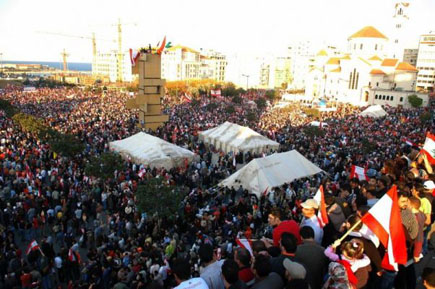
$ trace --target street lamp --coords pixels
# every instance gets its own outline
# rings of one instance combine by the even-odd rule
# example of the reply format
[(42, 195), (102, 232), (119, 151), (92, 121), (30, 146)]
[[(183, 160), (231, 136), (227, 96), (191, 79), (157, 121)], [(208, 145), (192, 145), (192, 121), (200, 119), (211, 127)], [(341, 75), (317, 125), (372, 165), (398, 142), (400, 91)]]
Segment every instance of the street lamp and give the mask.
[(246, 82), (247, 82), (246, 86), (246, 90), (248, 90), (249, 79), (250, 75), (242, 74), (243, 77), (246, 77)]
[(3, 77), (3, 64), (2, 60), (3, 62), (2, 58), (3, 54), (4, 53), (0, 52), (0, 76)]

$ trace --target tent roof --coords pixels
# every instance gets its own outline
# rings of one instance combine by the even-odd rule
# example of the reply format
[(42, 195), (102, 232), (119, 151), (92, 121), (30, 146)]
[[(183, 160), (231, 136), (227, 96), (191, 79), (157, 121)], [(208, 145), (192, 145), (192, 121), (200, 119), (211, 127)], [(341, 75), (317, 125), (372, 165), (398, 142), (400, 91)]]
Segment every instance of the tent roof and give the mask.
[(258, 196), (267, 189), (270, 189), (293, 181), (293, 180), (313, 175), (324, 171), (318, 167), (307, 159), (296, 150), (283, 153), (276, 153), (266, 157), (254, 159), (238, 171), (218, 184), (221, 186), (237, 189), (240, 185)]
[(167, 169), (177, 166), (182, 165), (185, 159), (192, 160), (194, 153), (190, 151), (143, 132), (140, 132), (125, 139), (112, 142), (109, 143), (110, 149), (132, 158), (137, 163), (148, 165), (151, 167), (163, 167)]
[(228, 122), (225, 122), (217, 127), (204, 131), (200, 132), (200, 136), (204, 137), (206, 143), (208, 141), (207, 138), (216, 140), (221, 143), (223, 143), (228, 147), (232, 148), (239, 151), (246, 151), (254, 149), (261, 147), (272, 147), (277, 148), (280, 144), (271, 140), (249, 128)]
[(375, 118), (381, 117), (387, 115), (387, 114), (381, 105), (373, 105), (369, 107), (359, 114), (362, 116), (374, 117)]

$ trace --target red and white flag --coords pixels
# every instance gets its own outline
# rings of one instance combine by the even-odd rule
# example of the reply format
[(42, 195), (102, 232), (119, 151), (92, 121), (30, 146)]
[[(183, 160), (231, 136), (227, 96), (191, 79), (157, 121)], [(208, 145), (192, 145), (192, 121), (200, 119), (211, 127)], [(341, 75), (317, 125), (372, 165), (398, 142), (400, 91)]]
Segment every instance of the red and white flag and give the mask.
[(33, 240), (28, 246), (26, 252), (27, 256), (31, 251), (35, 251), (40, 249), (39, 245), (36, 240)]
[(426, 139), (423, 147), (421, 151), (422, 152), (426, 155), (429, 162), (433, 165), (435, 164), (435, 135), (432, 134), (428, 132), (426, 136)]
[(251, 245), (251, 240), (247, 239), (242, 239), (236, 238), (236, 242), (239, 246), (248, 250), (251, 255), (252, 257), (253, 255), (253, 253)]
[(219, 89), (215, 90), (210, 90), (211, 97), (212, 96), (217, 97), (221, 97), (221, 90)]
[(323, 185), (321, 185), (313, 198), (317, 202), (319, 207), (317, 216), (319, 221), (319, 223), (322, 228), (328, 224), (329, 222), (326, 207), (324, 196), (324, 194)]
[(182, 93), (181, 100), (182, 102), (186, 102), (190, 103), (192, 100), (190, 96), (188, 96), (185, 92), (183, 95)]
[(406, 137), (404, 140), (406, 144), (412, 147), (417, 147), (419, 146), (408, 139)]
[(140, 51), (133, 51), (130, 47), (129, 52), (130, 56), (131, 64), (133, 67), (135, 66), (140, 56)]
[(368, 181), (369, 179), (367, 175), (367, 170), (368, 169), (353, 165), (352, 166), (351, 168), (350, 179), (354, 178), (358, 178), (361, 181), (366, 180)]
[(267, 187), (262, 194), (262, 195), (266, 196), (268, 192), (268, 187)]
[(407, 264), (407, 252), (405, 235), (402, 224), (400, 209), (398, 203), (397, 189), (394, 185), (362, 218), (362, 222), (375, 234), (386, 249), (386, 253), (382, 262), (383, 268), (391, 270), (398, 270), (398, 264)]
[(70, 248), (68, 252), (68, 260), (71, 262), (76, 262), (80, 263), (80, 257), (78, 253), (79, 252), (74, 252), (72, 248)]

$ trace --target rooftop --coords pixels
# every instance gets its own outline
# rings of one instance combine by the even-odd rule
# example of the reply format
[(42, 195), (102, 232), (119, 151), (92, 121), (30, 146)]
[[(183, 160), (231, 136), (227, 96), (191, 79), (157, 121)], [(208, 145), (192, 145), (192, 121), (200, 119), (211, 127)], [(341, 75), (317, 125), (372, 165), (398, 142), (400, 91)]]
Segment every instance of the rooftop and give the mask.
[(388, 39), (385, 35), (380, 32), (375, 28), (372, 26), (367, 26), (350, 36), (348, 40), (356, 38), (377, 38)]

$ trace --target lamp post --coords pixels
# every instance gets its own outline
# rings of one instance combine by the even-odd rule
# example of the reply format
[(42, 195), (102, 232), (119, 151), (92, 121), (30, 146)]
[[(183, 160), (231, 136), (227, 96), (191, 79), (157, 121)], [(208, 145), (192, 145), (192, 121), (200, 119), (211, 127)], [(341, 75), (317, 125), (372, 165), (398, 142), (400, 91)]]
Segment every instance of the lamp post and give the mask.
[(250, 75), (242, 74), (243, 77), (246, 77), (246, 82), (247, 82), (246, 86), (246, 90), (248, 90), (249, 79)]
[(0, 52), (0, 76), (3, 77), (3, 64), (2, 60), (3, 62), (2, 58), (3, 54), (4, 53)]

